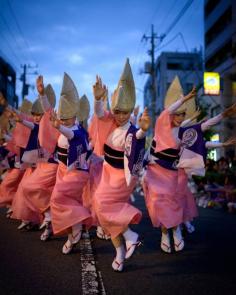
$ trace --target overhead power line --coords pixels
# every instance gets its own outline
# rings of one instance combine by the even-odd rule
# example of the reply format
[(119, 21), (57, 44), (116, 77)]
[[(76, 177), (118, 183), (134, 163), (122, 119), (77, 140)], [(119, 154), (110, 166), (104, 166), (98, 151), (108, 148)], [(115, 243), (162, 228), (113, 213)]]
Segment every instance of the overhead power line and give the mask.
[(10, 9), (10, 11), (12, 15), (17, 27), (20, 34), (26, 46), (26, 49), (27, 47), (29, 51), (29, 55), (32, 60), (36, 65), (36, 63), (32, 57), (30, 50), (30, 47), (28, 42), (24, 36), (23, 32), (22, 31), (16, 16), (9, 0), (7, 0), (8, 5)]
[(164, 32), (164, 37), (166, 37), (171, 31), (183, 16), (189, 7), (190, 7), (194, 0), (189, 0), (184, 6), (174, 20), (171, 24), (167, 29), (165, 33)]
[(0, 12), (1, 18), (1, 19), (3, 23), (9, 32), (14, 42), (16, 47), (18, 48), (19, 52), (22, 52), (23, 56), (23, 57), (26, 61), (26, 57), (22, 50), (22, 49), (19, 44), (18, 41), (14, 35), (5, 18), (3, 14), (1, 13)]
[(184, 45), (186, 51), (189, 52), (189, 50), (185, 41), (183, 34), (180, 32), (179, 32), (174, 36), (167, 42), (160, 47), (155, 50), (159, 51), (162, 50), (164, 48), (174, 41), (177, 37), (180, 37)]

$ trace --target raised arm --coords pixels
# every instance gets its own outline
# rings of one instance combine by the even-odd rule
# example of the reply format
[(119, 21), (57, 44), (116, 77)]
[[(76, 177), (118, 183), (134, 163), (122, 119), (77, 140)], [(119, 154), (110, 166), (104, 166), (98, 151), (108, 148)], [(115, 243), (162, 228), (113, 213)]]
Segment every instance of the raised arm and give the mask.
[(60, 120), (57, 117), (57, 115), (55, 111), (53, 109), (50, 116), (51, 123), (52, 121), (52, 126), (55, 128), (67, 138), (70, 140), (74, 137), (74, 132), (70, 129), (62, 125)]
[(43, 110), (46, 112), (51, 109), (51, 106), (45, 93), (45, 90), (43, 80), (43, 76), (40, 75), (36, 80), (36, 84), (39, 95), (40, 100)]
[(236, 145), (236, 138), (234, 137), (230, 138), (227, 141), (223, 142), (215, 142), (207, 141), (205, 145), (207, 149), (208, 148), (217, 148), (224, 147), (232, 145)]
[(236, 115), (236, 103), (234, 103), (234, 104), (227, 108), (220, 114), (202, 123), (201, 127), (202, 131), (204, 131), (208, 129), (212, 126), (218, 124), (222, 119), (232, 117)]
[(174, 103), (168, 107), (168, 109), (170, 113), (171, 114), (175, 113), (176, 110), (184, 103), (190, 99), (196, 96), (196, 87), (192, 87), (194, 88), (185, 96), (180, 97), (180, 99), (179, 99)]
[(32, 130), (36, 127), (35, 126), (34, 123), (24, 119), (22, 119), (21, 115), (15, 112), (13, 112), (14, 119), (13, 117), (13, 119), (17, 122), (22, 124), (28, 128)]
[(104, 105), (103, 98), (105, 97), (107, 90), (106, 85), (103, 84), (101, 78), (98, 76), (96, 76), (96, 82), (93, 86), (93, 92), (95, 100), (94, 103), (94, 111), (96, 115), (100, 118), (104, 116)]
[(146, 133), (146, 132), (149, 128), (151, 123), (151, 119), (148, 113), (148, 110), (146, 106), (143, 112), (141, 117), (140, 117), (138, 122), (139, 124), (140, 129), (136, 132), (136, 137), (137, 139), (141, 139), (145, 137)]
[(207, 120), (208, 121), (204, 121), (201, 125), (201, 130), (204, 131), (205, 131), (211, 127), (219, 123), (223, 118), (222, 114), (220, 114), (216, 116)]

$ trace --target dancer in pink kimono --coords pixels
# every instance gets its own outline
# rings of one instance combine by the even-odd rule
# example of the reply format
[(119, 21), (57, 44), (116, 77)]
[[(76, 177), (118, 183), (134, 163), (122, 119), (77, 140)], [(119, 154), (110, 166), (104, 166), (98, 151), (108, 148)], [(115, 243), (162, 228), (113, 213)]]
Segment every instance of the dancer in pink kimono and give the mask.
[[(44, 231), (39, 238), (43, 241), (46, 241), (50, 237), (52, 233), (51, 223), (50, 212), (49, 208), (51, 195), (56, 182), (56, 175), (58, 166), (58, 162), (55, 156), (55, 152), (51, 152), (44, 148), (40, 144), (40, 134), (45, 133), (45, 128), (47, 128), (47, 131), (53, 129), (48, 127), (51, 124), (50, 119), (50, 114), (48, 114), (46, 109), (42, 106), (44, 113), (41, 120), (39, 124), (39, 144), (40, 148), (39, 152), (39, 156), (37, 160), (37, 167), (27, 180), (22, 186), (23, 194), (26, 202), (28, 206), (38, 213), (44, 221), (40, 228), (45, 227)], [(44, 90), (43, 80), (42, 76), (39, 76), (36, 81), (39, 94), (39, 98), (41, 105), (42, 96), (46, 96), (48, 103), (48, 107), (50, 111), (55, 105), (56, 100), (54, 91), (49, 83)], [(54, 135), (48, 132), (47, 136), (50, 138)], [(56, 132), (55, 128), (52, 130), (55, 134)]]
[(179, 146), (180, 142), (178, 138), (178, 133), (179, 127), (185, 118), (187, 100), (188, 101), (196, 95), (195, 87), (187, 96), (181, 96), (180, 85), (178, 78), (176, 77), (168, 91), (166, 98), (172, 97), (172, 101), (167, 105), (165, 110), (161, 113), (156, 122), (153, 142), (150, 151), (147, 168), (143, 181), (143, 186), (146, 204), (152, 223), (154, 227), (161, 227), (162, 234), (161, 241), (161, 249), (167, 253), (171, 252), (170, 238), (169, 236), (168, 229), (172, 229), (173, 233), (174, 245), (175, 251), (181, 251), (184, 247), (184, 242), (180, 228), (183, 221), (184, 208), (176, 196), (176, 191), (178, 184), (178, 171), (176, 167), (178, 162)]
[(52, 224), (54, 234), (59, 234), (68, 233), (68, 238), (62, 249), (62, 254), (69, 254), (73, 248), (79, 241), (81, 237), (82, 225), (89, 227), (92, 222), (91, 214), (88, 209), (83, 206), (82, 196), (84, 187), (89, 179), (88, 166), (88, 157), (90, 153), (88, 143), (88, 134), (84, 128), (76, 123), (76, 116), (78, 112), (78, 95), (77, 90), (73, 82), (69, 76), (65, 73), (59, 105), (58, 115), (60, 119), (58, 119), (56, 114), (52, 112), (51, 116), (52, 124), (60, 133), (57, 143), (57, 155), (59, 163), (57, 174), (56, 183), (51, 198), (50, 206), (51, 210)]
[[(3, 180), (0, 185), (0, 207), (6, 207), (8, 208), (7, 213), (7, 218), (8, 216), (9, 218), (12, 213), (12, 208), (11, 208), (13, 200), (19, 184), (24, 174), (24, 170), (20, 169), (20, 165), (18, 153), (16, 147), (14, 152), (9, 150), (11, 149), (12, 151), (12, 147), (13, 146), (9, 147), (6, 145), (0, 147), (0, 161), (2, 165), (4, 161), (5, 163), (5, 168), (7, 168), (8, 169), (6, 174)], [(4, 139), (6, 139), (6, 136), (4, 136)]]
[[(107, 234), (105, 232), (100, 225), (94, 209), (93, 202), (94, 196), (95, 198), (96, 191), (101, 179), (103, 163), (104, 159), (103, 149), (101, 147), (99, 143), (99, 137), (98, 126), (98, 121), (95, 114), (91, 118), (88, 128), (89, 135), (90, 145), (93, 150), (93, 153), (90, 158), (90, 163), (89, 170), (90, 178), (88, 186), (84, 195), (87, 195), (86, 199), (89, 200), (90, 209), (93, 217), (93, 223), (96, 227), (96, 234), (99, 239), (107, 240), (111, 237)], [(105, 113), (107, 111), (108, 99), (108, 89), (106, 89), (102, 98), (103, 103), (102, 104)], [(88, 197), (89, 194), (89, 199)]]
[(13, 137), (15, 142), (17, 146), (21, 147), (21, 151), (22, 153), (21, 157), (22, 167), (26, 169), (23, 177), (19, 185), (12, 204), (12, 208), (13, 212), (11, 217), (15, 219), (23, 220), (18, 229), (20, 229), (33, 226), (40, 223), (40, 216), (36, 210), (30, 206), (26, 199), (24, 195), (23, 188), (27, 183), (29, 177), (35, 169), (37, 161), (40, 156), (40, 148), (38, 140), (39, 124), (43, 114), (43, 111), (39, 99), (36, 99), (33, 104), (31, 112), (32, 114), (32, 119), (20, 113), (14, 112), (15, 119), (17, 122), (16, 127), (13, 132)]
[[(112, 264), (112, 268), (116, 271), (123, 271), (124, 260), (130, 258), (138, 244), (140, 243), (138, 234), (130, 229), (128, 225), (139, 223), (142, 215), (140, 211), (129, 203), (130, 195), (133, 190), (136, 183), (138, 173), (142, 167), (142, 162), (144, 154), (145, 137), (145, 133), (151, 123), (146, 108), (139, 122), (140, 128), (139, 130), (130, 123), (130, 117), (135, 105), (135, 87), (128, 59), (117, 88), (114, 93), (112, 99), (111, 112), (104, 111), (102, 98), (106, 89), (99, 77), (97, 77), (96, 83), (93, 88), (95, 100), (95, 115), (94, 120), (97, 120), (97, 127), (98, 133), (97, 142), (100, 147), (100, 152), (105, 155), (104, 160), (101, 180), (96, 191), (94, 202), (94, 208), (100, 224), (106, 233), (110, 235), (113, 244), (116, 250), (116, 256)], [(125, 245), (123, 242), (123, 237), (125, 240)]]
[(195, 201), (190, 190), (187, 184), (188, 180), (192, 175), (205, 176), (205, 164), (207, 153), (207, 149), (215, 147), (216, 148), (235, 144), (234, 143), (234, 139), (227, 140), (225, 143), (206, 142), (204, 138), (204, 132), (210, 128), (218, 123), (225, 118), (235, 116), (236, 112), (236, 103), (225, 110), (220, 114), (210, 119), (188, 126), (181, 126), (179, 130), (179, 139), (181, 140), (181, 144), (180, 157), (178, 165), (178, 183), (177, 194), (179, 198), (183, 202), (184, 214), (184, 223), (186, 227), (188, 232), (193, 232), (194, 228), (190, 222), (193, 218), (197, 216), (197, 210)]
[[(4, 179), (0, 185), (0, 207), (6, 207), (8, 208), (6, 216), (10, 217), (12, 213), (12, 208), (11, 208), (13, 200), (19, 184), (23, 176), (25, 171), (22, 167), (20, 160), (20, 148), (16, 146), (12, 132), (9, 127), (10, 127), (9, 120), (12, 124), (12, 116), (13, 118), (12, 109), (10, 106), (6, 107), (2, 116), (1, 124), (2, 134), (5, 143), (0, 148), (1, 152), (0, 153), (0, 158), (2, 162), (1, 164), (8, 168), (7, 172)], [(32, 103), (25, 98), (19, 110), (24, 113), (29, 113), (32, 107)], [(14, 128), (14, 126), (11, 127)]]

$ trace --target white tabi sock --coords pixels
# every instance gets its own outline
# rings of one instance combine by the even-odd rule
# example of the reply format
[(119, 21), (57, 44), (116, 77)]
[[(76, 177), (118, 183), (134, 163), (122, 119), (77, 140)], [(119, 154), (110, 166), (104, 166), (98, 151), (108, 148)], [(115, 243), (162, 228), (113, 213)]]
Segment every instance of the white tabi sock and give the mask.
[(123, 235), (126, 241), (127, 242), (129, 243), (130, 242), (132, 243), (137, 241), (138, 235), (137, 233), (133, 231), (129, 228), (123, 233)]
[(44, 221), (46, 222), (50, 222), (51, 220), (51, 215), (50, 210), (48, 210), (44, 212)]
[(116, 258), (115, 258), (119, 263), (124, 261), (125, 257), (125, 253), (126, 253), (124, 245), (122, 245), (120, 246), (114, 249), (116, 249)]

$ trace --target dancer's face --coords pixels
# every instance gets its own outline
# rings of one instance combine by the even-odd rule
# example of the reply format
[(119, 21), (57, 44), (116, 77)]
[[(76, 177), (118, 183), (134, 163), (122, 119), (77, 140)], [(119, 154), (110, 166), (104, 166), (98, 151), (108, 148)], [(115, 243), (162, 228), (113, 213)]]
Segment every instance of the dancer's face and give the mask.
[(77, 117), (72, 117), (74, 118), (64, 119), (60, 119), (62, 125), (63, 125), (67, 127), (71, 127), (75, 124), (76, 118)]
[(32, 113), (34, 123), (39, 124), (42, 117), (42, 114)]
[(114, 110), (113, 115), (114, 113), (114, 118), (117, 126), (122, 126), (126, 124), (129, 120), (131, 115), (131, 112), (116, 110)]
[(175, 127), (179, 127), (181, 124), (185, 119), (185, 117), (186, 113), (184, 111), (183, 113), (175, 114), (173, 116), (172, 122)]

